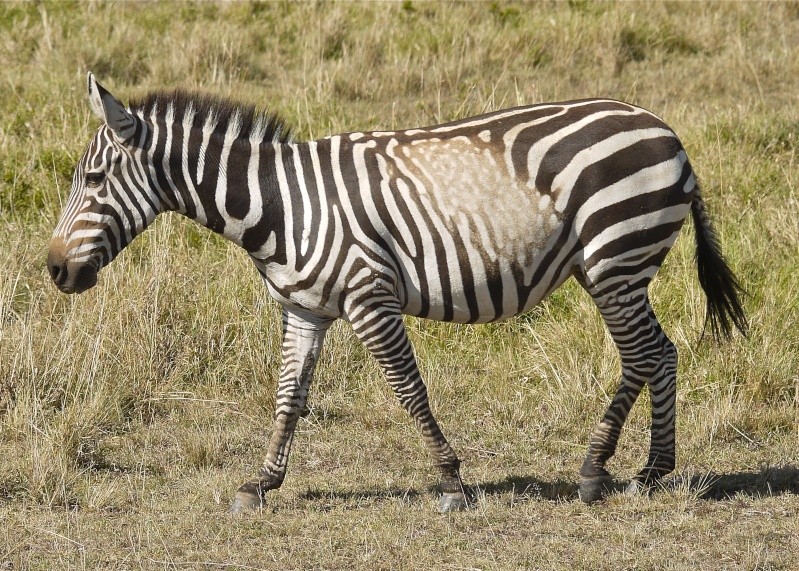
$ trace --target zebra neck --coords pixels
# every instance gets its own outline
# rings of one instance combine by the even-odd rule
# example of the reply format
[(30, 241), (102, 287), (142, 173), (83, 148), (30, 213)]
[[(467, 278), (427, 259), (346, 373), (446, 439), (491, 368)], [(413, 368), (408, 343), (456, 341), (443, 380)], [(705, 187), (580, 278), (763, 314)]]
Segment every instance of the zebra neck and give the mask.
[(357, 185), (351, 174), (341, 171), (331, 150), (331, 138), (317, 141), (272, 146), (272, 160), (262, 178), (268, 196), (272, 199), (271, 205), (264, 209), (273, 220), (269, 233), (260, 234), (261, 239), (266, 238), (259, 252), (250, 251), (256, 266), (264, 277), (271, 295), (280, 303), (313, 310), (316, 315), (340, 316), (340, 287), (326, 288), (335, 272), (339, 270), (340, 254), (348, 251), (345, 244), (349, 233), (341, 206), (341, 194)]
[[(199, 145), (176, 150), (180, 154), (164, 162), (165, 170), (172, 173), (168, 177), (174, 204), (172, 209), (232, 241), (256, 258), (266, 261), (280, 261), (286, 258), (283, 249), (284, 220), (281, 197), (274, 174), (276, 157), (287, 144), (257, 143), (244, 139), (204, 135)], [(174, 172), (174, 165), (182, 165), (179, 173)]]

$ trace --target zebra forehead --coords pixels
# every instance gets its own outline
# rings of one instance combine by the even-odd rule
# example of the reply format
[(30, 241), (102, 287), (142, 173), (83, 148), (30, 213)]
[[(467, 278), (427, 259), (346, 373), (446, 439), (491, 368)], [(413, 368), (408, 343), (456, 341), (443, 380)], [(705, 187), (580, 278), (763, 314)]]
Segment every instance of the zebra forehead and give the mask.
[(237, 138), (244, 139), (283, 143), (291, 140), (291, 129), (275, 114), (261, 110), (252, 105), (206, 94), (196, 93), (182, 90), (158, 91), (149, 93), (141, 99), (131, 101), (129, 107), (131, 112), (145, 119), (162, 119), (166, 122), (191, 123), (194, 128), (201, 129), (209, 124), (213, 126), (213, 132), (223, 137), (229, 133), (229, 126), (239, 123)]
[(109, 155), (113, 153), (115, 149), (119, 148), (119, 145), (114, 138), (109, 128), (104, 124), (98, 128), (94, 136), (90, 141), (84, 154), (78, 164), (78, 167), (85, 168), (95, 163), (107, 160)]

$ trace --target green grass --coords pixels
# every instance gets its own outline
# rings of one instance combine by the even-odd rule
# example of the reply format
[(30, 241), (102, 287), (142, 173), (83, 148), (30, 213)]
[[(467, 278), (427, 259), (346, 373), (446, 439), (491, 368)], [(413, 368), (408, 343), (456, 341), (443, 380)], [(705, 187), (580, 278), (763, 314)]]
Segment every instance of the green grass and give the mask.
[[(792, 3), (598, 3), (575, 0), (567, 3), (148, 3), (0, 3), (0, 442), (0, 569), (794, 569), (799, 543), (799, 218), (797, 143), (799, 136), (799, 5)], [(328, 337), (309, 402), (310, 413), (300, 421), (286, 482), (260, 514), (232, 520), (225, 512), (235, 488), (258, 469), (270, 429), (280, 346), (279, 308), (268, 297), (244, 252), (177, 216), (163, 216), (100, 276), (99, 287), (79, 297), (64, 296), (50, 283), (45, 266), (48, 241), (68, 192), (74, 167), (97, 124), (87, 105), (84, 82), (87, 69), (124, 100), (155, 88), (188, 87), (252, 102), (281, 114), (300, 139), (353, 130), (412, 127), (523, 103), (596, 96), (626, 99), (657, 112), (679, 133), (698, 173), (726, 254), (745, 287), (752, 335), (723, 345), (700, 340), (705, 304), (696, 278), (691, 231), (687, 226), (651, 289), (654, 307), (679, 351), (677, 472), (649, 499), (615, 496), (589, 507), (576, 500), (577, 475), (589, 433), (600, 417), (617, 383), (618, 358), (594, 306), (576, 284), (568, 283), (537, 309), (506, 323), (466, 326), (407, 320), (438, 419), (464, 462), (463, 475), (478, 495), (474, 510), (440, 517), (435, 511), (435, 477), (419, 435), (347, 325), (337, 324)], [(632, 476), (646, 458), (649, 412), (645, 394), (632, 413), (610, 468), (621, 480)]]

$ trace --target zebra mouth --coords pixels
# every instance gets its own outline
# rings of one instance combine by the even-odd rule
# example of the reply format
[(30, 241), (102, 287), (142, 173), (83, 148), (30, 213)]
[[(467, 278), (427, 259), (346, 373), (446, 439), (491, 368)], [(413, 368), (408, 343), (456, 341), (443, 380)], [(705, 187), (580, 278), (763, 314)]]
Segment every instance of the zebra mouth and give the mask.
[(95, 286), (98, 280), (98, 271), (94, 264), (84, 264), (78, 269), (73, 288), (73, 293), (81, 293)]
[(68, 262), (64, 262), (59, 264), (49, 260), (48, 267), (51, 278), (60, 291), (67, 294), (82, 293), (95, 286), (97, 282), (98, 269), (95, 263), (89, 261), (76, 264)]

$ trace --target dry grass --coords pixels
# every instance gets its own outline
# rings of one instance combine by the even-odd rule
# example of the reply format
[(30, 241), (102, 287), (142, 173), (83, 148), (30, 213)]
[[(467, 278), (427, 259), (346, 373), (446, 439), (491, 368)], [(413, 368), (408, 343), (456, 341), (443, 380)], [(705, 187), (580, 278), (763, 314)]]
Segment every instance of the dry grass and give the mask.
[[(0, 3), (0, 436), (0, 569), (341, 569), (794, 569), (799, 548), (799, 280), (798, 276), (799, 3), (597, 3), (578, 1), (548, 4), (308, 3)], [(464, 475), (478, 494), (475, 510), (441, 517), (434, 512), (434, 477), (420, 439), (366, 354), (343, 324), (330, 333), (310, 401), (311, 413), (301, 421), (287, 480), (261, 515), (231, 520), (224, 511), (235, 487), (257, 468), (265, 449), (279, 357), (279, 316), (242, 251), (176, 217), (164, 216), (101, 275), (99, 287), (80, 297), (64, 297), (50, 284), (45, 267), (47, 242), (70, 184), (71, 172), (94, 127), (82, 85), (87, 68), (124, 99), (156, 87), (194, 87), (271, 107), (303, 138), (348, 130), (428, 124), (514, 104), (598, 95), (631, 100), (659, 113), (679, 132), (702, 182), (728, 257), (746, 287), (752, 335), (725, 345), (698, 343), (704, 312), (687, 229), (655, 282), (653, 304), (680, 352), (677, 474), (650, 499), (613, 496), (598, 506), (584, 506), (575, 499), (576, 475), (588, 436), (616, 383), (618, 358), (589, 299), (572, 283), (531, 313), (506, 323), (473, 327), (408, 320), (439, 419), (465, 462)], [(648, 406), (635, 407), (611, 467), (623, 479), (639, 468), (647, 449)]]

